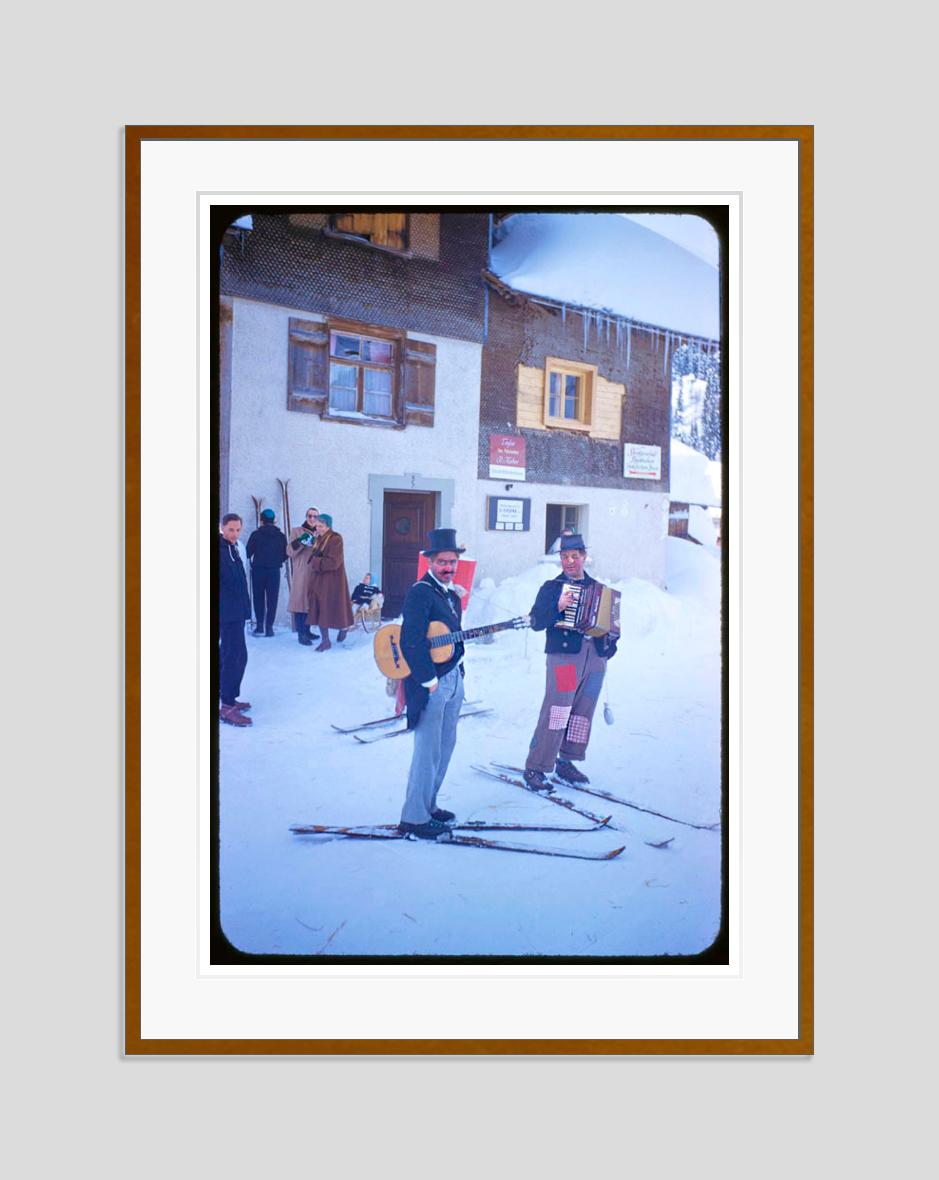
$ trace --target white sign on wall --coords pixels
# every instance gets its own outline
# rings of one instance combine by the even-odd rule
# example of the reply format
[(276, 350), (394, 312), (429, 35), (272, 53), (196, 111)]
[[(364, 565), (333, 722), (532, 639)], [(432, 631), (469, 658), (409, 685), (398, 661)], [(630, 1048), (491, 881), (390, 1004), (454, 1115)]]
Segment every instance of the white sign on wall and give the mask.
[(523, 519), (523, 502), (520, 500), (515, 500), (499, 499), (497, 509), (497, 524), (502, 523), (506, 525), (517, 525), (521, 526)]
[(661, 447), (653, 445), (633, 444), (625, 443), (624, 448), (624, 466), (623, 473), (626, 478), (661, 480)]

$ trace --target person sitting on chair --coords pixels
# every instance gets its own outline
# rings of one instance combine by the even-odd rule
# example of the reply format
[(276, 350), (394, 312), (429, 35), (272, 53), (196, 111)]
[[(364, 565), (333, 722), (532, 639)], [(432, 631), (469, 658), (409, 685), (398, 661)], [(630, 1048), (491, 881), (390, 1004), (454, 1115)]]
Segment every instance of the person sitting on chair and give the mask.
[(356, 585), (352, 593), (351, 600), (355, 609), (353, 619), (354, 624), (361, 621), (363, 629), (367, 630), (367, 622), (372, 621), (377, 622), (380, 618), (381, 607), (383, 603), (383, 597), (380, 588), (371, 584), (371, 572), (364, 574), (362, 581)]

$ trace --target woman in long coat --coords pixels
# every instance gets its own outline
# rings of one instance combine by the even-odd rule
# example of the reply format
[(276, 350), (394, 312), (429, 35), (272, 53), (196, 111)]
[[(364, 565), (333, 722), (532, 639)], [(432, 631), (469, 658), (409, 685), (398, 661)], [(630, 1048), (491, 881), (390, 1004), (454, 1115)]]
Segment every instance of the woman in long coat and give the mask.
[(317, 636), (312, 635), (309, 625), (308, 614), (310, 595), (310, 584), (312, 572), (311, 561), (316, 542), (315, 526), (319, 516), (318, 507), (307, 508), (304, 524), (290, 530), (287, 546), (287, 553), (291, 560), (291, 588), (287, 609), (293, 614), (299, 643), (308, 647)]
[(320, 628), (322, 639), (316, 650), (323, 651), (330, 649), (329, 628), (339, 628), (337, 641), (342, 642), (353, 623), (349, 589), (344, 564), (344, 549), (342, 536), (332, 530), (332, 517), (322, 512), (315, 526), (317, 536), (310, 558), (309, 606), (306, 619)]

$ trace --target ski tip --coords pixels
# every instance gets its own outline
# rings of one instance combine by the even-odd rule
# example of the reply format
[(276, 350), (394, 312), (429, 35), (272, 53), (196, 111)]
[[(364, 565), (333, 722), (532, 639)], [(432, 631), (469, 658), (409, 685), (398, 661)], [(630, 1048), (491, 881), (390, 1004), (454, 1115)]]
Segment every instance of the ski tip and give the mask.
[(647, 846), (657, 849), (667, 849), (672, 843), (675, 837), (671, 837), (659, 842), (644, 841)]
[(612, 819), (612, 815), (610, 815), (602, 819), (601, 819), (597, 826), (602, 827), (611, 824)]
[(624, 846), (613, 850), (602, 859), (611, 860), (617, 857), (624, 851), (626, 846)]

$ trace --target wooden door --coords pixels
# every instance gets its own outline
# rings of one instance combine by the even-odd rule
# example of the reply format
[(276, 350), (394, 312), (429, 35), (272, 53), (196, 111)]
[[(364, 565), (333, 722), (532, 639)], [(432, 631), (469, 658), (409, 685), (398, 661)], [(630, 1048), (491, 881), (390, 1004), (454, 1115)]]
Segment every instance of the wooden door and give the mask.
[(384, 595), (383, 617), (392, 618), (400, 614), (406, 593), (416, 579), (419, 553), (426, 545), (428, 531), (435, 526), (435, 493), (386, 491), (384, 495), (382, 573), (382, 588)]

